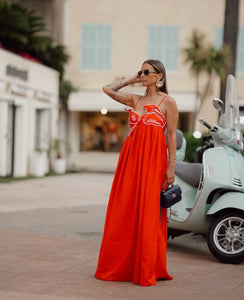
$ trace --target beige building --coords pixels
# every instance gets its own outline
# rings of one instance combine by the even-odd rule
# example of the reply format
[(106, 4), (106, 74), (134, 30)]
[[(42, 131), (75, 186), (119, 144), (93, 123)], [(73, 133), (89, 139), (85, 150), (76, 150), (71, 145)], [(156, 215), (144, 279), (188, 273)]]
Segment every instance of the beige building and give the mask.
[(48, 154), (52, 138), (57, 137), (58, 125), (58, 92), (59, 74), (54, 70), (4, 50), (0, 48), (0, 176), (26, 176), (30, 174), (37, 176), (42, 176), (49, 171), (49, 161)]
[[(108, 151), (117, 151), (120, 147), (127, 132), (127, 114), (124, 110), (124, 106), (108, 98), (102, 91), (102, 86), (116, 79), (134, 75), (140, 68), (143, 61), (149, 58), (160, 59), (166, 66), (168, 81), (169, 94), (175, 98), (180, 112), (179, 128), (185, 131), (190, 129), (193, 113), (197, 105), (195, 79), (189, 72), (189, 65), (185, 65), (182, 49), (188, 46), (188, 40), (195, 28), (206, 34), (206, 41), (220, 47), (222, 38), (224, 18), (225, 0), (132, 0), (96, 0), (92, 1), (84, 0), (66, 0), (65, 4), (64, 33), (64, 41), (72, 58), (66, 68), (67, 78), (72, 81), (79, 91), (71, 95), (69, 104), (71, 120), (70, 127), (70, 136), (72, 147), (71, 163), (75, 166), (79, 165), (85, 151), (103, 150)], [(237, 74), (240, 98), (240, 102), (244, 107), (244, 64), (242, 59), (244, 52), (244, 1), (240, 0), (240, 24), (238, 51)], [(217, 115), (212, 108), (211, 101), (213, 96), (219, 96), (219, 79), (214, 78), (213, 90), (199, 114), (209, 122), (216, 122)], [(130, 91), (143, 94), (144, 90), (139, 85), (129, 88)], [(205, 130), (201, 125), (196, 124), (194, 129)], [(205, 84), (207, 78), (201, 78), (201, 85)]]
[[(124, 111), (124, 106), (112, 100), (102, 92), (102, 86), (117, 79), (134, 75), (140, 68), (143, 61), (149, 58), (159, 59), (166, 65), (169, 94), (176, 100), (180, 113), (180, 117), (178, 127), (184, 131), (191, 129), (193, 117), (193, 113), (199, 104), (196, 95), (196, 85), (195, 78), (189, 73), (189, 65), (185, 64), (182, 49), (188, 46), (188, 40), (195, 28), (205, 34), (207, 43), (212, 43), (217, 47), (221, 47), (223, 31), (225, 0), (109, 0), (45, 0), (41, 1), (19, 0), (10, 2), (18, 2), (36, 10), (44, 16), (55, 39), (66, 46), (71, 58), (66, 67), (66, 79), (70, 80), (80, 90), (71, 95), (69, 102), (69, 136), (72, 152), (70, 159), (71, 165), (78, 168), (84, 165), (87, 154), (98, 153), (97, 151), (115, 152), (119, 150), (128, 130), (127, 121), (128, 113)], [(240, 103), (244, 108), (244, 32), (244, 0), (240, 0), (239, 33), (237, 60), (237, 75), (240, 99)], [(217, 116), (211, 105), (212, 97), (219, 97), (219, 79), (214, 77), (212, 95), (209, 95), (202, 110), (199, 115), (210, 123), (216, 122)], [(136, 93), (143, 94), (144, 90), (139, 84), (126, 89)], [(204, 129), (200, 124), (196, 123), (194, 128), (203, 131)], [(65, 127), (61, 126), (60, 134), (64, 136)], [(201, 77), (201, 85), (206, 84), (206, 78)]]
[[(39, 63), (37, 63), (0, 48), (0, 176), (25, 176), (29, 175), (42, 176), (50, 171), (50, 151), (52, 140), (58, 136), (59, 104), (59, 76), (58, 72)], [(23, 0), (7, 0), (8, 3), (17, 3), (30, 10), (35, 10), (39, 15), (44, 16), (49, 32), (59, 45), (63, 43), (63, 23), (65, 2), (58, 0), (45, 0), (41, 1)]]

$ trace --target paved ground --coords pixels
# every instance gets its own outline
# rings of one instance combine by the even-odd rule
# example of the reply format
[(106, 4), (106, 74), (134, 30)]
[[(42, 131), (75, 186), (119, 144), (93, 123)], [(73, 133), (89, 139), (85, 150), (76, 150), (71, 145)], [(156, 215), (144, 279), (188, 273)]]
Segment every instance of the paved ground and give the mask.
[[(244, 287), (244, 270), (243, 265), (231, 265), (218, 263), (210, 254), (202, 237), (189, 235), (168, 242), (168, 270), (175, 280), (158, 282), (156, 286), (150, 287), (140, 287), (128, 282), (106, 282), (95, 279), (94, 274), (96, 267), (101, 235), (101, 226), (97, 229), (98, 235), (94, 238), (89, 238), (89, 236), (72, 234), (72, 227), (65, 233), (65, 237), (61, 237), (59, 231), (55, 229), (49, 223), (49, 229), (45, 233), (45, 210), (46, 212), (46, 221), (51, 219), (48, 215), (62, 218), (69, 211), (71, 221), (76, 215), (82, 218), (86, 215), (83, 212), (92, 207), (97, 209), (106, 205), (108, 195), (112, 180), (112, 176), (108, 174), (90, 174), (85, 173), (39, 179), (0, 185), (0, 299), (22, 300), (91, 299), (212, 299), (243, 299)], [(34, 224), (33, 219), (43, 220), (42, 230), (37, 231), (33, 226), (27, 228), (22, 224), (29, 223)], [(7, 225), (6, 216), (13, 220), (14, 226)], [(86, 228), (81, 228), (81, 232), (87, 232)], [(18, 217), (14, 223), (14, 214)], [(29, 221), (33, 213), (32, 222)], [(29, 216), (24, 223), (27, 214)], [(23, 225), (18, 227), (18, 223)]]

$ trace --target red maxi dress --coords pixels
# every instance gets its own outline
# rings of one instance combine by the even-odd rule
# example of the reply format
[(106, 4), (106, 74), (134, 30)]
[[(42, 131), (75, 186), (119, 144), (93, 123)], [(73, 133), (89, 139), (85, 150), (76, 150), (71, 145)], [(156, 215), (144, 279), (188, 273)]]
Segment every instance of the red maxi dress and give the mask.
[(167, 155), (165, 135), (166, 120), (158, 107), (164, 98), (163, 98), (158, 105), (144, 105), (145, 114), (141, 116), (134, 109), (130, 109), (129, 120), (130, 129), (121, 151), (110, 194), (106, 217), (103, 237), (101, 245), (97, 269), (95, 276), (96, 278), (109, 281), (131, 281), (142, 286), (148, 286), (156, 284), (157, 279), (169, 280), (174, 278), (167, 273), (166, 258), (167, 236), (167, 224), (166, 211), (162, 208), (160, 214), (160, 192), (163, 184), (167, 163)]

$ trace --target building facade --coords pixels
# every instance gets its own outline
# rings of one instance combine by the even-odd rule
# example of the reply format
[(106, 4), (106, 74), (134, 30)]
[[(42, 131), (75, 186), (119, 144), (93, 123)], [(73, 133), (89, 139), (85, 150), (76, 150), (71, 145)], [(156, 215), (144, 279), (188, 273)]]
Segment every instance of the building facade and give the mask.
[[(119, 151), (128, 131), (127, 119), (129, 114), (124, 110), (124, 106), (112, 100), (102, 92), (102, 86), (115, 80), (132, 76), (141, 68), (141, 64), (148, 58), (159, 59), (164, 63), (166, 68), (169, 93), (177, 102), (180, 114), (178, 128), (184, 131), (192, 130), (193, 126), (196, 130), (205, 131), (204, 127), (197, 122), (194, 125), (194, 112), (199, 109), (199, 102), (196, 91), (196, 79), (190, 74), (189, 66), (184, 61), (183, 49), (189, 46), (189, 40), (194, 30), (198, 30), (205, 35), (207, 43), (220, 47), (222, 43), (225, 7), (225, 0), (120, 0), (45, 0), (41, 1), (19, 0), (8, 0), (12, 2), (17, 2), (25, 6), (36, 10), (45, 17), (50, 31), (57, 42), (65, 45), (70, 56), (70, 60), (66, 67), (66, 79), (71, 81), (78, 91), (71, 94), (69, 101), (69, 141), (71, 146), (70, 167), (81, 168), (85, 163), (87, 153), (97, 155), (98, 151), (115, 153)], [(244, 50), (244, 0), (240, 0), (239, 29), (237, 57), (237, 76), (240, 99), (240, 105), (244, 108), (244, 62), (243, 58)], [(214, 75), (212, 90), (198, 115), (210, 123), (216, 122), (217, 114), (212, 107), (211, 102), (213, 97), (219, 96), (220, 80)], [(134, 85), (124, 89), (130, 92), (144, 95), (144, 89), (139, 85)], [(65, 120), (60, 117), (59, 136), (64, 139)], [(207, 83), (207, 77), (201, 76), (200, 81), (200, 89)]]
[[(150, 0), (127, 0), (123, 1), (115, 0), (96, 0), (92, 1), (82, 0), (70, 0), (65, 2), (65, 42), (71, 57), (66, 69), (67, 78), (72, 81), (79, 91), (72, 94), (69, 101), (70, 117), (70, 138), (72, 150), (71, 164), (78, 166), (84, 151), (118, 151), (127, 133), (127, 119), (128, 115), (124, 110), (124, 106), (114, 101), (102, 93), (102, 86), (120, 78), (124, 78), (134, 75), (141, 67), (142, 62), (149, 58), (161, 60), (166, 65), (169, 93), (176, 100), (180, 114), (178, 127), (185, 132), (191, 128), (193, 113), (199, 104), (196, 94), (196, 82), (194, 77), (190, 74), (189, 65), (185, 64), (182, 49), (188, 46), (189, 39), (195, 29), (205, 34), (207, 43), (211, 43), (219, 47), (222, 39), (225, 7), (225, 0)], [(240, 98), (240, 104), (244, 106), (244, 66), (243, 62), (244, 40), (244, 1), (240, 0), (239, 34), (237, 60), (237, 76)], [(219, 97), (219, 78), (213, 77), (213, 90), (199, 114), (209, 122), (216, 122), (217, 114), (211, 106), (212, 96)], [(127, 91), (143, 94), (144, 90), (138, 84), (127, 88)], [(202, 125), (195, 124), (195, 129), (203, 131)], [(201, 86), (205, 85), (207, 78), (201, 77)]]
[(54, 70), (14, 54), (6, 50), (0, 49), (0, 176), (26, 176), (30, 174), (37, 176), (42, 176), (49, 171), (49, 160), (48, 155), (52, 138), (57, 137), (58, 125), (58, 108), (59, 74)]

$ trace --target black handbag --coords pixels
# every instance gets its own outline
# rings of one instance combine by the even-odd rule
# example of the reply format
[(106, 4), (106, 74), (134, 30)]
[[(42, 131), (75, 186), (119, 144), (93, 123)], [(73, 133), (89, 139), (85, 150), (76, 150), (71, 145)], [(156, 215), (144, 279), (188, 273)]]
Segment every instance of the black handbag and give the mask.
[(161, 191), (160, 200), (160, 206), (164, 208), (168, 208), (180, 201), (182, 197), (181, 198), (182, 191), (179, 185), (170, 185), (167, 190), (163, 190)]

